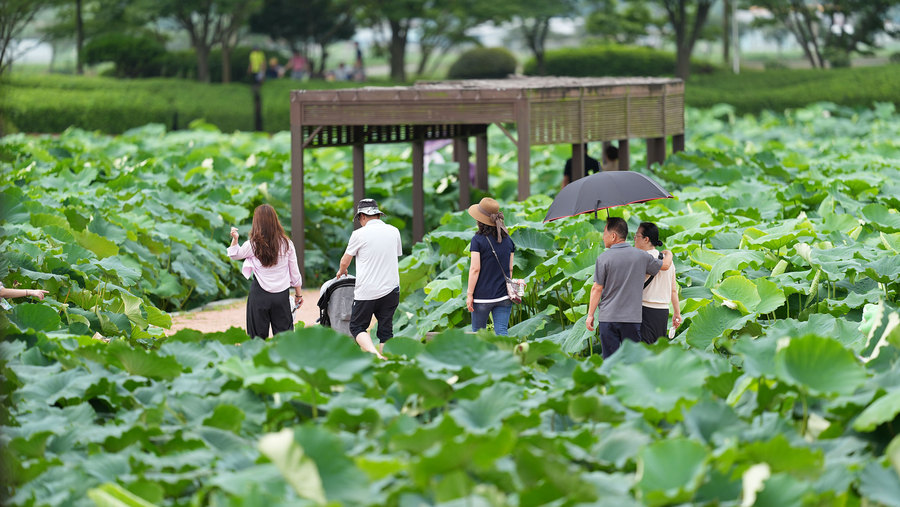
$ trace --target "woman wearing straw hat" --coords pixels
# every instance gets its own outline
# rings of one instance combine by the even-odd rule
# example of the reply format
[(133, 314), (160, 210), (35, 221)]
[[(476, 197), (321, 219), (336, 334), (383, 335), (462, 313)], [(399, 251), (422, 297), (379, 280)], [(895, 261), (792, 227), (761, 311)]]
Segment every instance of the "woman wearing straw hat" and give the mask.
[(515, 247), (504, 224), (504, 217), (496, 200), (486, 197), (477, 204), (471, 205), (467, 212), (478, 222), (478, 230), (471, 242), (471, 256), (466, 303), (468, 311), (472, 313), (472, 330), (476, 331), (486, 327), (489, 314), (493, 319), (495, 334), (507, 336), (512, 304), (507, 293), (506, 280), (512, 276), (513, 262)]

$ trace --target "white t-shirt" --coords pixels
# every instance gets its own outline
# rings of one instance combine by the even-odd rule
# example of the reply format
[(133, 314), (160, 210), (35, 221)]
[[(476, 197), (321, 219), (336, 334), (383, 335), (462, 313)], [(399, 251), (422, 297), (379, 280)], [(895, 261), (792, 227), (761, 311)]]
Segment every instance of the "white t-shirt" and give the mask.
[(345, 254), (356, 257), (356, 281), (354, 293), (354, 300), (374, 300), (386, 295), (399, 286), (398, 258), (402, 255), (402, 246), (399, 230), (395, 227), (385, 223), (379, 219), (372, 219), (364, 226), (352, 232)]
[[(672, 288), (676, 282), (676, 270), (673, 262), (669, 269), (665, 271), (660, 270), (649, 285), (643, 289), (642, 298), (642, 305), (649, 308), (664, 309), (669, 309), (671, 301)], [(653, 257), (658, 258), (659, 252), (655, 248), (646, 252)]]

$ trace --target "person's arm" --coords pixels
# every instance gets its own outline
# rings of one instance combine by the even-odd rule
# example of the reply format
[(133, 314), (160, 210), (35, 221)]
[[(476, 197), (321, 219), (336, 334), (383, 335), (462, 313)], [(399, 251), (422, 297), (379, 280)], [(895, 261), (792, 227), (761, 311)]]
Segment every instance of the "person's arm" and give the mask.
[(671, 277), (672, 279), (672, 289), (671, 298), (673, 309), (673, 313), (672, 324), (674, 328), (678, 328), (681, 324), (682, 320), (680, 312), (680, 305), (678, 293), (678, 285), (675, 279), (675, 274), (673, 268)]
[(466, 301), (466, 306), (469, 312), (474, 312), (474, 292), (480, 273), (480, 252), (475, 251), (471, 252), (470, 261), (470, 265), (468, 281)]
[(294, 296), (296, 305), (298, 306), (302, 305), (302, 277), (299, 268), (295, 249), (292, 242), (289, 241), (289, 250), (288, 263), (290, 279), (290, 283), (294, 288), (295, 292)]
[(41, 300), (43, 300), (48, 291), (39, 289), (20, 289), (0, 288), (0, 297), (5, 298), (32, 297), (36, 297)]
[(667, 271), (671, 266), (673, 261), (673, 257), (672, 252), (668, 250), (665, 250), (662, 252), (663, 256), (663, 262), (660, 271)]
[(509, 272), (509, 278), (513, 278), (514, 258), (514, 253), (512, 252), (510, 253)]
[(563, 188), (569, 184), (570, 183), (570, 179), (568, 175), (564, 175), (563, 178), (561, 188)]
[(231, 230), (231, 236), (232, 240), (230, 245), (227, 249), (227, 255), (234, 260), (240, 260), (248, 258), (252, 255), (252, 247), (249, 240), (242, 245), (238, 245), (238, 232), (236, 228), (232, 227)]
[(353, 256), (345, 253), (342, 257), (340, 261), (340, 266), (335, 278), (339, 278), (343, 276), (347, 275), (347, 271), (351, 262), (352, 262)]
[(591, 289), (590, 295), (590, 299), (586, 323), (586, 326), (589, 331), (594, 331), (594, 314), (599, 304), (602, 294), (603, 286), (596, 283), (594, 283)]

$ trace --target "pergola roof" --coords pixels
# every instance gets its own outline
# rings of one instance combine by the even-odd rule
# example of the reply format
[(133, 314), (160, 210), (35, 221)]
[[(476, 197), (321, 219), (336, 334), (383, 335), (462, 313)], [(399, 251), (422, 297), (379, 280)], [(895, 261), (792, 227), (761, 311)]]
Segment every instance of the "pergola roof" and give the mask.
[[(529, 145), (607, 141), (619, 139), (662, 137), (684, 133), (684, 86), (682, 80), (666, 78), (583, 78), (561, 77), (518, 77), (510, 79), (420, 82), (410, 87), (369, 87), (335, 90), (299, 90), (291, 92), (292, 110), (292, 125), (301, 124), (307, 147), (350, 145), (360, 143), (408, 142), (414, 139), (456, 138), (465, 134), (459, 126), (513, 123), (521, 123), (523, 111), (516, 109), (527, 106), (529, 128)], [(348, 127), (369, 127), (361, 132)]]

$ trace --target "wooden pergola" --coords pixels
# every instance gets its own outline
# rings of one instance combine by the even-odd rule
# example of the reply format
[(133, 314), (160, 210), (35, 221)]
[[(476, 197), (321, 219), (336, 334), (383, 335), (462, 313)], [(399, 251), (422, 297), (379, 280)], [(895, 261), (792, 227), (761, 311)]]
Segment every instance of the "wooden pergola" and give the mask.
[(424, 141), (447, 139), (453, 140), (454, 158), (459, 164), (459, 205), (462, 210), (470, 205), (469, 138), (475, 137), (475, 187), (488, 191), (487, 152), (487, 127), (494, 124), (517, 146), (518, 166), (518, 197), (521, 201), (530, 195), (530, 146), (549, 144), (571, 144), (573, 152), (573, 180), (583, 176), (586, 143), (618, 141), (619, 170), (629, 170), (630, 164), (629, 139), (642, 138), (647, 140), (647, 163), (663, 162), (666, 155), (666, 138), (672, 136), (672, 151), (684, 150), (684, 84), (680, 79), (658, 78), (613, 78), (522, 77), (510, 79), (420, 82), (410, 87), (371, 87), (337, 90), (294, 90), (291, 95), (292, 236), (302, 271), (305, 262), (304, 151), (309, 148), (353, 146), (354, 203), (365, 197), (364, 146), (373, 143), (411, 143), (413, 183), (413, 241), (420, 241), (424, 235)]

